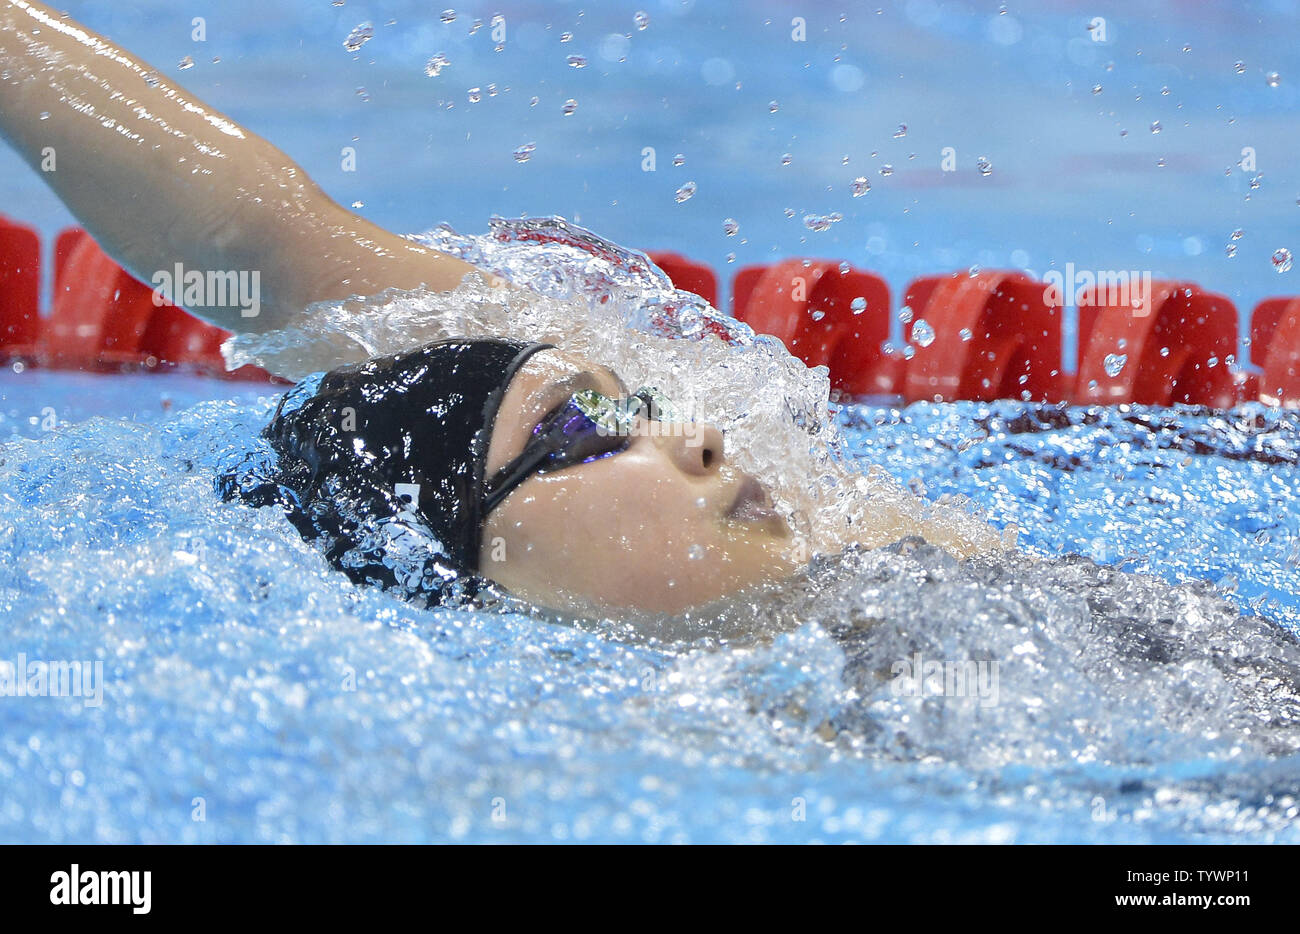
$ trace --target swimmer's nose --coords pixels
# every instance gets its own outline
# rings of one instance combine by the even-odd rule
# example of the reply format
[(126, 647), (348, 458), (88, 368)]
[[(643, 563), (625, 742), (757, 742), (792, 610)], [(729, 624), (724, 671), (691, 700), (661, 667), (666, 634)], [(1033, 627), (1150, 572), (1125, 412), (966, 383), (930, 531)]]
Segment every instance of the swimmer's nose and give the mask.
[(675, 465), (686, 474), (701, 476), (716, 472), (723, 462), (723, 435), (714, 425), (701, 422), (677, 423), (679, 431), (661, 434), (659, 442), (672, 459)]

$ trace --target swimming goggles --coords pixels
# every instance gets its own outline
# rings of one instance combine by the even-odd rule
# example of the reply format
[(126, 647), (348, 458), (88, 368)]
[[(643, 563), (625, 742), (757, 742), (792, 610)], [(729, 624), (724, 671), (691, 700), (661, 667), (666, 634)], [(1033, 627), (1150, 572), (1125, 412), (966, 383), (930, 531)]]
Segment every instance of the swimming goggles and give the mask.
[(583, 390), (576, 393), (540, 421), (520, 455), (499, 470), (486, 485), (481, 514), (485, 516), (529, 477), (617, 454), (627, 449), (638, 416), (654, 421), (680, 421), (676, 407), (656, 389), (646, 386), (625, 399), (614, 398), (594, 390)]

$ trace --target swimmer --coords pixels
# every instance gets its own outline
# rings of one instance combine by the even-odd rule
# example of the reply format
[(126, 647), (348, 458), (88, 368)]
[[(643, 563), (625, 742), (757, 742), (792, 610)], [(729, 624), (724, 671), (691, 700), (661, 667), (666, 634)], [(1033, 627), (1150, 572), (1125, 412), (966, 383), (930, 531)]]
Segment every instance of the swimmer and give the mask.
[[(718, 429), (692, 422), (689, 431), (664, 429), (669, 404), (650, 386), (632, 393), (609, 368), (559, 348), (502, 339), (445, 340), (308, 379), (286, 395), (265, 435), (274, 460), (262, 473), (225, 479), (227, 492), (260, 504), (279, 503), (302, 533), (353, 579), (425, 594), (433, 604), (470, 596), (487, 581), (542, 607), (585, 612), (678, 612), (793, 573), (789, 530), (760, 484), (727, 461)], [(234, 331), (277, 329), (312, 303), (375, 295), (390, 287), (450, 292), (476, 267), (383, 230), (336, 204), (283, 153), (79, 23), (32, 0), (0, 0), (0, 133), (37, 170), (53, 154), (57, 169), (42, 174), (109, 256), (145, 282), (157, 269), (260, 270), (261, 311), (254, 319), (222, 306), (186, 306), (208, 321)], [(883, 509), (871, 543), (882, 544), (918, 531)], [(935, 542), (963, 553), (970, 545), (939, 538)]]

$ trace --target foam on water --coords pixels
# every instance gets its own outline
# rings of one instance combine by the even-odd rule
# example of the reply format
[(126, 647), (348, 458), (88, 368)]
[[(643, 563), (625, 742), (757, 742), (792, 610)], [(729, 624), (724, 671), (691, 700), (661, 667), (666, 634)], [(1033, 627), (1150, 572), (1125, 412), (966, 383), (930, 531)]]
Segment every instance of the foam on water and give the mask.
[[(779, 477), (781, 445), (855, 483), (866, 463), (882, 464), (928, 502), (958, 493), (1020, 528), (1024, 550), (960, 560), (916, 540), (822, 556), (793, 581), (742, 596), (648, 642), (614, 627), (565, 625), (531, 614), (420, 609), (375, 589), (352, 586), (275, 511), (221, 501), (213, 479), (251, 449), (276, 400), (245, 395), (127, 417), (84, 417), (47, 431), (20, 416), (82, 394), (132, 405), (142, 383), (26, 372), (0, 380), (9, 437), (0, 451), (0, 659), (102, 660), (106, 687), (101, 707), (76, 698), (0, 698), (0, 838), (8, 840), (515, 840), (1300, 841), (1300, 618), (1295, 607), (1300, 528), (1288, 508), (1300, 493), (1296, 416), (1257, 408), (1225, 416), (1187, 411), (1055, 409), (1009, 403), (831, 408), (824, 384), (764, 343), (716, 387), (738, 434), (765, 375), (792, 391), (791, 413), (835, 416), (815, 430), (780, 428), (776, 412), (753, 463)], [(325, 355), (383, 350), (412, 320), (421, 297), (395, 294), (373, 319), (335, 319), (346, 337), (268, 335), (240, 351), (313, 369)], [(727, 343), (647, 337), (641, 351), (621, 350), (587, 328), (594, 354), (636, 377), (657, 375), (646, 356), (668, 347), (679, 396), (692, 386), (682, 361), (731, 366)], [(584, 318), (597, 303), (554, 296), (552, 327)], [(814, 502), (809, 529), (845, 513), (833, 496)], [(745, 639), (693, 641), (701, 621)], [(979, 523), (963, 510), (931, 506), (942, 522)], [(871, 489), (911, 498), (897, 481), (879, 479)]]

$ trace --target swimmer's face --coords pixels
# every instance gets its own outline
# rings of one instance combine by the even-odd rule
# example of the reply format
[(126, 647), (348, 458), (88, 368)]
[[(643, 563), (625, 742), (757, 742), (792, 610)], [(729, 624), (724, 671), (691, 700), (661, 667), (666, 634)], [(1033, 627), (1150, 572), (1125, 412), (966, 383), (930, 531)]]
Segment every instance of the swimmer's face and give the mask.
[[(787, 575), (791, 569), (782, 556), (790, 530), (771, 507), (760, 485), (725, 461), (722, 434), (710, 424), (652, 424), (639, 415), (625, 450), (588, 462), (529, 477), (488, 514), (483, 529), (479, 571), (525, 599), (557, 609), (674, 612), (710, 601), (752, 583)], [(592, 389), (620, 399), (629, 392), (610, 370), (560, 350), (545, 350), (531, 356), (509, 384), (494, 425), (486, 472), (489, 478), (520, 454), (537, 424), (580, 389)]]

